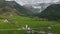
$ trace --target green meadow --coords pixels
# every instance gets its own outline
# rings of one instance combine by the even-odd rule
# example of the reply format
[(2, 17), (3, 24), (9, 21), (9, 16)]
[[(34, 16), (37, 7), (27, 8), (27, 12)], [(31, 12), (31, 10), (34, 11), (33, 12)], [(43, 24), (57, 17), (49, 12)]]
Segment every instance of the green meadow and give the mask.
[[(55, 34), (60, 34), (60, 22), (54, 21), (43, 20), (43, 19), (36, 17), (33, 18), (21, 16), (12, 16), (6, 15), (8, 16), (0, 15), (1, 17), (0, 18), (2, 17), (3, 18), (7, 18), (12, 20), (9, 22), (4, 22), (4, 19), (0, 19), (0, 30), (0, 34), (29, 34), (24, 30), (16, 30), (19, 28), (25, 27), (27, 25), (32, 29), (36, 31), (43, 30), (47, 32), (53, 32)], [(51, 26), (49, 25), (54, 25), (51, 27), (53, 28), (49, 30), (47, 27), (47, 26)], [(13, 30), (3, 30), (5, 29), (15, 29)], [(33, 34), (39, 34), (37, 32)], [(11, 23), (15, 23), (16, 24), (11, 24)], [(2, 29), (2, 30), (1, 31), (1, 29)], [(31, 33), (30, 32), (30, 34), (31, 34)]]

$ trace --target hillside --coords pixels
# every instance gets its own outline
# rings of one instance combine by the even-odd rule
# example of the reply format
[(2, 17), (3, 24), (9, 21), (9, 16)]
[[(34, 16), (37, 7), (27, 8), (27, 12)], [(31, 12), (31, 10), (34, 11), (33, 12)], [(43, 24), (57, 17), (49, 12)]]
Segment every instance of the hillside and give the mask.
[(0, 3), (0, 8), (1, 6), (0, 10), (0, 14), (4, 13), (5, 14), (9, 13), (8, 14), (10, 13), (18, 15), (28, 16), (32, 16), (34, 14), (32, 12), (26, 9), (20, 5), (18, 4), (14, 1), (3, 1), (1, 2)]
[(60, 20), (60, 4), (53, 4), (48, 7), (46, 8), (48, 9), (46, 9), (39, 14), (39, 17), (46, 18), (52, 20)]
[(7, 4), (12, 7), (16, 9), (18, 14), (20, 14), (20, 13), (25, 15), (32, 16), (33, 15), (32, 12), (26, 9), (20, 5), (18, 4), (14, 1), (6, 1)]

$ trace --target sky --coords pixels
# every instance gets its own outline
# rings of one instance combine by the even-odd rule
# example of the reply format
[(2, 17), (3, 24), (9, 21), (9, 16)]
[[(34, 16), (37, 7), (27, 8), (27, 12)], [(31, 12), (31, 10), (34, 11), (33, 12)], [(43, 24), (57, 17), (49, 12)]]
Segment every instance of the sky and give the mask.
[[(14, 0), (21, 5), (28, 4), (40, 3), (48, 3), (55, 2), (53, 3), (60, 1), (58, 0)], [(10, 1), (12, 0), (7, 0)]]

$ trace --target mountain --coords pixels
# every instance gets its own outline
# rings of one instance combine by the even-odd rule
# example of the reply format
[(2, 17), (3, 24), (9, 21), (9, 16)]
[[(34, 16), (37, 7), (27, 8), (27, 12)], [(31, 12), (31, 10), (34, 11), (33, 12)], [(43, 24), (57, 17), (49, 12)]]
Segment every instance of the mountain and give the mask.
[[(24, 8), (29, 10), (29, 11), (33, 12), (33, 14), (38, 14), (40, 10), (40, 8), (35, 8), (36, 6), (33, 5), (33, 4), (25, 4), (25, 5), (23, 5)], [(38, 7), (38, 6), (37, 7)]]
[(34, 8), (32, 4), (27, 4), (23, 5), (24, 8), (32, 12), (33, 14), (37, 14), (40, 9), (38, 9)]
[(9, 13), (20, 15), (28, 16), (32, 16), (33, 14), (30, 10), (26, 9), (25, 8), (14, 1), (3, 1), (5, 2), (0, 2), (0, 7), (3, 7), (1, 8), (0, 9), (0, 14), (11, 14)]
[(60, 4), (53, 4), (48, 7), (46, 8), (48, 9), (46, 9), (39, 14), (39, 17), (44, 18), (46, 18), (50, 20), (60, 20)]
[(31, 4), (26, 4), (22, 6), (24, 7), (24, 8), (29, 10), (32, 11), (33, 11), (34, 8), (33, 8)]
[(42, 12), (44, 10), (49, 6), (52, 4), (50, 3), (37, 3), (33, 5), (38, 9), (39, 9), (41, 10), (37, 12)]
[(3, 0), (0, 0), (0, 16), (1, 14), (5, 15), (16, 14), (18, 14), (16, 12), (18, 11), (16, 10), (9, 5)]
[(37, 3), (35, 4), (27, 4), (23, 5), (24, 8), (29, 10), (33, 12), (35, 14), (37, 14), (41, 12), (47, 8), (47, 7), (51, 5), (51, 3)]
[(3, 15), (7, 14), (6, 15), (10, 14), (14, 14), (27, 16), (32, 16), (33, 14), (30, 10), (26, 9), (20, 5), (16, 2), (14, 1), (10, 1), (0, 0), (0, 14), (5, 14)]
[(25, 15), (32, 15), (32, 12), (26, 9), (14, 1), (6, 1), (7, 4), (12, 7), (16, 9), (17, 10), (19, 11), (16, 13), (21, 13)]

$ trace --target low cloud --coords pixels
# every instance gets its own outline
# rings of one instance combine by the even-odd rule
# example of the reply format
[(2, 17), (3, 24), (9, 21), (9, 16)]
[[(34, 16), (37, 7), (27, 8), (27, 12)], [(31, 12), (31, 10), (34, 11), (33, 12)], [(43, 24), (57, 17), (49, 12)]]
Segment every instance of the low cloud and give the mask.
[(15, 0), (16, 2), (22, 5), (30, 3), (31, 4), (40, 2), (41, 3), (55, 3), (59, 1), (60, 0)]

